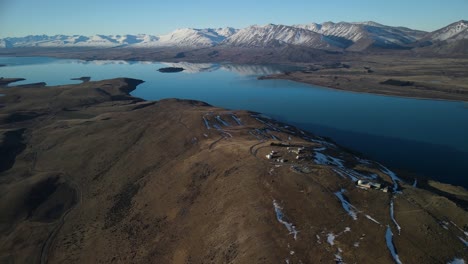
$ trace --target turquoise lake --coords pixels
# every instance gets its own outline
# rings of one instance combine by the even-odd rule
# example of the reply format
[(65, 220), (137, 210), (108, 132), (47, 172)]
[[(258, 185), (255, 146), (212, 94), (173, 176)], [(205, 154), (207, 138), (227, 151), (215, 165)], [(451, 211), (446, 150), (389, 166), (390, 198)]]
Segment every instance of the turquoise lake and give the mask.
[[(39, 82), (45, 82), (49, 85), (80, 83), (69, 79), (88, 75), (94, 80), (122, 77), (137, 78), (145, 81), (131, 95), (148, 100), (157, 100), (165, 98), (177, 98), (201, 100), (215, 106), (231, 109), (242, 109), (260, 112), (277, 120), (294, 125), (315, 134), (327, 137), (344, 146), (389, 166), (394, 170), (416, 175), (430, 177), (440, 181), (468, 187), (468, 103), (458, 102), (414, 99), (347, 92), (280, 80), (257, 80), (258, 76), (286, 71), (287, 67), (263, 65), (206, 64), (112, 61), (87, 61), (38, 57), (0, 57), (0, 64), (8, 65), (0, 68), (0, 77), (20, 77), (28, 79), (11, 85)], [(160, 73), (156, 69), (169, 66), (179, 66), (188, 70), (178, 73)]]

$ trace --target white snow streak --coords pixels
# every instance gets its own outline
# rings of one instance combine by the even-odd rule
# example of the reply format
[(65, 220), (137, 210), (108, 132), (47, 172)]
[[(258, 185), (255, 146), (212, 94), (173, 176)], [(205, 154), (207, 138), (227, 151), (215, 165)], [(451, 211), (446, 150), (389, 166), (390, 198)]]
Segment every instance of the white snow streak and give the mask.
[(381, 171), (387, 175), (392, 179), (394, 186), (394, 190), (392, 191), (397, 192), (398, 190), (398, 183), (396, 182), (401, 182), (401, 180), (395, 173), (391, 171), (383, 165), (379, 164), (381, 167)]
[(365, 214), (366, 218), (380, 225), (381, 225), (380, 222), (379, 222), (373, 218), (369, 215), (366, 214), (366, 216)]
[(397, 228), (398, 230), (398, 231), (399, 236), (401, 232), (401, 228), (397, 222), (394, 216), (394, 205), (393, 198), (390, 203), (390, 215), (393, 222)]
[(279, 222), (285, 226), (290, 233), (291, 234), (293, 234), (294, 240), (297, 240), (297, 236), (298, 232), (293, 224), (288, 222), (284, 220), (284, 215), (282, 211), (280, 210), (282, 209), (279, 205), (275, 200), (273, 200), (273, 204), (276, 215), (276, 217), (278, 221)]
[(465, 246), (466, 247), (468, 247), (468, 241), (467, 241), (461, 237), (458, 237), (460, 240)]
[(345, 190), (343, 188), (341, 191), (333, 193), (338, 197), (338, 198), (341, 202), (343, 209), (354, 219), (352, 220), (357, 220), (357, 214), (355, 210), (355, 207), (346, 200), (343, 194)]
[(328, 233), (327, 237), (327, 241), (329, 244), (333, 246), (334, 245), (334, 241), (336, 237), (333, 233)]
[(391, 230), (390, 226), (387, 226), (387, 229), (385, 237), (387, 246), (395, 262), (395, 263), (399, 264), (403, 264), (402, 263), (400, 260), (395, 247), (393, 243), (393, 234)]
[(225, 121), (218, 115), (215, 117), (217, 121), (221, 123), (223, 125), (227, 127), (230, 125)]
[(453, 260), (447, 263), (448, 264), (465, 264), (465, 261), (463, 259), (455, 258)]

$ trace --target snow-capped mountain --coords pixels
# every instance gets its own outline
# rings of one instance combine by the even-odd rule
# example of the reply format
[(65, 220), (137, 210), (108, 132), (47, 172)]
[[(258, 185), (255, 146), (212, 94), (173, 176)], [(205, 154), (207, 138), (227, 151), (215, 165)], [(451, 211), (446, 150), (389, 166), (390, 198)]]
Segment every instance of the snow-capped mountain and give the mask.
[(0, 48), (9, 48), (10, 46), (9, 42), (7, 40), (1, 39), (0, 40)]
[[(58, 35), (52, 36), (40, 35), (21, 37), (12, 37), (0, 39), (0, 48), (33, 47), (52, 47), (56, 48), (77, 47), (98, 47), (102, 48), (119, 47), (151, 48), (158, 47), (174, 47), (195, 48), (219, 46), (224, 47), (271, 48), (289, 46), (329, 50), (363, 51), (373, 47), (396, 49), (432, 46), (437, 43), (439, 49), (441, 45), (463, 46), (468, 42), (468, 21), (462, 20), (430, 33), (403, 27), (393, 27), (380, 24), (372, 21), (351, 23), (345, 22), (334, 23), (330, 22), (319, 24), (315, 23), (296, 25), (291, 26), (270, 24), (263, 26), (254, 25), (240, 30), (228, 27), (222, 28), (194, 29), (190, 28), (178, 29), (168, 34), (157, 36), (145, 34), (131, 35), (95, 35), (91, 36), (73, 35)], [(460, 41), (464, 42), (458, 45)]]
[(239, 31), (240, 30), (230, 27), (225, 27), (227, 28), (223, 28), (213, 29), (214, 32), (220, 36), (227, 38), (233, 35)]
[(10, 38), (0, 39), (0, 48), (25, 47), (115, 47), (119, 46), (138, 47), (163, 47), (167, 46), (190, 47), (208, 47), (218, 44), (237, 32), (237, 29), (231, 28), (205, 29), (190, 29), (189, 28), (176, 30), (168, 34), (160, 36), (156, 36), (144, 34), (134, 35), (99, 35), (87, 36), (75, 35), (71, 36), (59, 35), (52, 36), (42, 35)]
[(468, 54), (468, 21), (462, 20), (451, 24), (445, 27), (435, 31), (428, 34), (423, 38), (412, 45), (415, 46), (415, 51), (425, 53), (448, 54)]
[(300, 25), (295, 25), (295, 27), (307, 29), (338, 41), (349, 47), (350, 50), (361, 50), (373, 45), (380, 47), (385, 47), (396, 48), (400, 46), (403, 47), (418, 40), (424, 36), (427, 33), (423, 31), (414, 30), (402, 27), (392, 27), (379, 24), (371, 21), (359, 22), (354, 23), (340, 22), (339, 23), (327, 22), (320, 24), (315, 23)]
[(154, 43), (154, 46), (159, 46), (198, 47), (207, 47), (216, 45), (237, 32), (237, 30), (232, 28), (206, 29), (197, 29), (185, 28), (176, 30), (168, 34), (160, 36), (158, 41)]
[(440, 41), (452, 41), (457, 40), (468, 39), (468, 21), (462, 20), (457, 22), (456, 22), (449, 25), (445, 27), (428, 34), (424, 39), (424, 40), (428, 40), (433, 42)]
[(231, 36), (221, 43), (223, 45), (241, 47), (276, 47), (288, 44), (303, 46), (320, 49), (330, 49), (338, 46), (340, 44), (327, 37), (312, 31), (306, 29), (281, 25), (269, 24), (265, 26), (251, 26), (240, 30), (235, 34)]
[(112, 47), (130, 45), (140, 43), (151, 42), (157, 40), (157, 37), (143, 34), (141, 35), (113, 35), (107, 36), (103, 35), (85, 36), (77, 35), (69, 36), (61, 35), (49, 36), (45, 35), (29, 36), (18, 38), (6, 38), (0, 41), (0, 46), (10, 47)]

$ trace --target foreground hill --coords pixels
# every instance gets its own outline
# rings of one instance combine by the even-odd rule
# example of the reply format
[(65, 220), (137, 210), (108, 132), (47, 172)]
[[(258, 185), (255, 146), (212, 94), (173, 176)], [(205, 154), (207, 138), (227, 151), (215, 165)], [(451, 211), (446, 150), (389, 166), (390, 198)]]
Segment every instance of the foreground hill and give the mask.
[[(460, 188), (432, 183), (432, 187), (452, 194), (450, 199), (406, 183), (385, 166), (349, 153), (333, 143), (254, 113), (221, 109), (199, 102), (174, 99), (148, 102), (128, 95), (141, 81), (130, 79), (116, 79), (72, 85), (35, 89), (30, 87), (0, 88), (0, 127), (1, 131), (0, 150), (2, 158), (0, 164), (0, 263), (320, 263), (443, 263), (467, 260), (468, 215), (463, 205), (467, 200), (467, 192)], [(358, 178), (388, 186), (389, 192), (357, 188), (355, 182)], [(267, 160), (266, 155), (272, 153), (276, 157)]]

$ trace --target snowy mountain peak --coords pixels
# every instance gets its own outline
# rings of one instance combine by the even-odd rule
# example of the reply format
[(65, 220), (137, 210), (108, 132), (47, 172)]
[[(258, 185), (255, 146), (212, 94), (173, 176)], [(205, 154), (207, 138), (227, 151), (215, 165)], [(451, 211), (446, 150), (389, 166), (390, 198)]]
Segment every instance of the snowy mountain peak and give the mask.
[(468, 21), (462, 20), (459, 21), (451, 24), (445, 27), (433, 32), (429, 34), (426, 38), (427, 39), (431, 41), (453, 41), (465, 39), (468, 39)]
[(404, 28), (387, 26), (371, 21), (367, 21), (365, 22), (357, 22), (353, 23), (343, 22), (336, 23), (332, 22), (326, 22), (322, 24), (318, 24), (314, 23), (302, 25), (296, 25), (296, 27), (307, 29), (323, 35), (342, 43), (352, 50), (362, 50), (371, 46), (397, 48), (402, 47), (416, 41), (424, 36), (425, 32)]
[(231, 36), (237, 32), (238, 30), (234, 28), (230, 27), (225, 27), (227, 28), (222, 28), (214, 29), (214, 30), (217, 34), (226, 38)]
[(363, 22), (356, 22), (352, 24), (356, 24), (363, 25), (371, 26), (380, 27), (384, 27), (384, 25), (378, 23), (373, 21), (365, 21)]
[(204, 29), (182, 28), (184, 29), (178, 29), (166, 35), (159, 36), (159, 43), (156, 44), (159, 46), (177, 46), (200, 47), (204, 46), (206, 47), (215, 45), (221, 42), (231, 35), (235, 34), (236, 30), (232, 28)]
[(460, 32), (467, 29), (468, 27), (468, 21), (462, 20), (459, 21), (451, 25), (454, 28), (455, 32)]
[(277, 47), (287, 45), (294, 45), (305, 46), (313, 48), (334, 48), (330, 40), (322, 35), (306, 29), (283, 25), (268, 24), (263, 26), (254, 25), (240, 30), (235, 34), (225, 40), (222, 44), (230, 46), (247, 47)]

